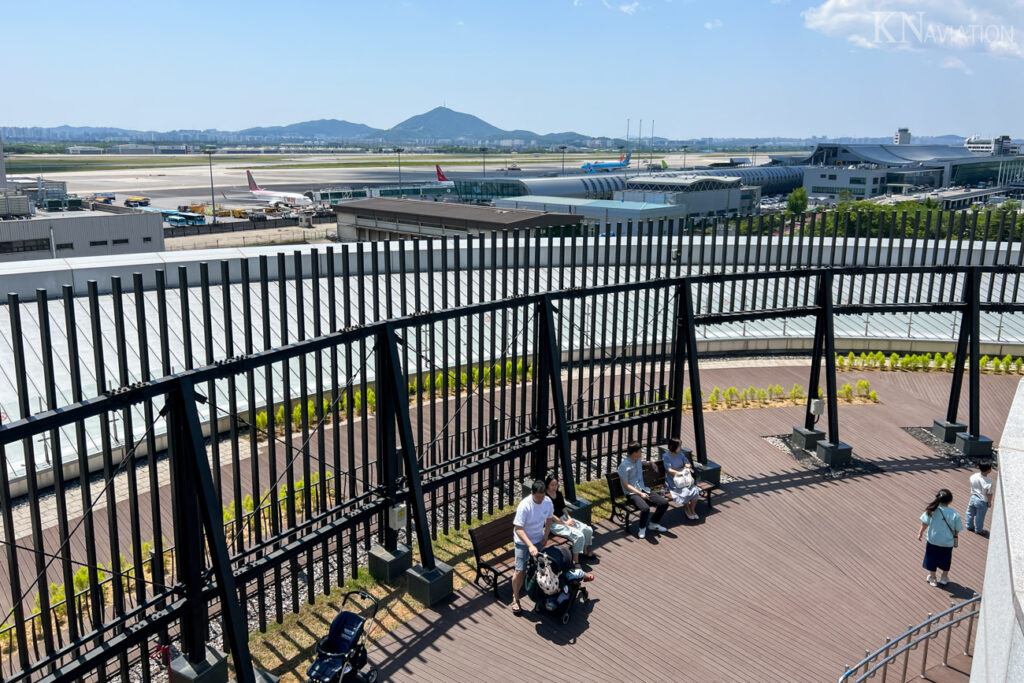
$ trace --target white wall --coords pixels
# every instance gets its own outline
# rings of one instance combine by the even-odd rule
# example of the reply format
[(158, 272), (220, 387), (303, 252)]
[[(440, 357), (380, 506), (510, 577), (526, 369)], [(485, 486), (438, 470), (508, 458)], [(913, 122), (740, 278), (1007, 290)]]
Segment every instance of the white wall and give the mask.
[(990, 515), (990, 534), (983, 594), (971, 674), (972, 683), (995, 681), (1024, 681), (1024, 612), (1021, 607), (1024, 596), (1024, 498), (1019, 494), (1024, 488), (1024, 380), (1019, 386), (998, 447), (998, 464), (994, 505)]

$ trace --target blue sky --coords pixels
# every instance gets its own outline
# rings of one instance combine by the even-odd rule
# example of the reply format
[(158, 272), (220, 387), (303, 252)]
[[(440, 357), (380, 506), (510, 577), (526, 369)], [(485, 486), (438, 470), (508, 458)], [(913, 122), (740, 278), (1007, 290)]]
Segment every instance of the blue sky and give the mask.
[(2, 30), (7, 75), (25, 76), (29, 97), (6, 100), (0, 108), (0, 125), (109, 125), (141, 129), (202, 128), (235, 129), (333, 117), (384, 128), (441, 104), (479, 116), (501, 128), (524, 128), (543, 133), (568, 130), (594, 135), (624, 135), (628, 117), (634, 136), (642, 118), (646, 137), (652, 118), (657, 135), (678, 138), (713, 136), (887, 135), (903, 124), (917, 134), (1009, 134), (1024, 138), (1021, 126), (1024, 8), (1018, 0), (574, 0), (375, 0), (371, 2), (192, 2), (179, 2), (23, 2), (6, 4)]

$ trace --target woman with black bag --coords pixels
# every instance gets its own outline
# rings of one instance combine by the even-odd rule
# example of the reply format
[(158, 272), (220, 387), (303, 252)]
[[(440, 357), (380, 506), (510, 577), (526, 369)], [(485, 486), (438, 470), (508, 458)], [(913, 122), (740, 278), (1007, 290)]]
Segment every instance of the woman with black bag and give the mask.
[[(951, 564), (952, 550), (958, 543), (958, 533), (964, 529), (959, 514), (949, 506), (953, 498), (951, 491), (941, 488), (920, 517), (921, 524), (918, 535), (919, 542), (927, 530), (927, 539), (923, 567), (929, 572), (925, 580), (932, 586), (949, 584), (948, 573)], [(942, 570), (941, 577), (936, 576), (936, 570)]]

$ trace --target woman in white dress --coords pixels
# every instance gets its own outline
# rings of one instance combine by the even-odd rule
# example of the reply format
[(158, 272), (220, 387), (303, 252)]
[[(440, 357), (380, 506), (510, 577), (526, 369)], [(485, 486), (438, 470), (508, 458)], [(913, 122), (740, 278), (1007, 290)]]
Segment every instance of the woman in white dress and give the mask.
[[(677, 438), (669, 438), (668, 443), (668, 450), (663, 456), (663, 463), (665, 471), (666, 483), (669, 493), (674, 501), (684, 505), (686, 516), (692, 520), (700, 519), (696, 513), (696, 505), (700, 494), (700, 490), (695, 483), (694, 471), (690, 460), (681, 448), (681, 441)], [(689, 485), (684, 484), (688, 478)]]

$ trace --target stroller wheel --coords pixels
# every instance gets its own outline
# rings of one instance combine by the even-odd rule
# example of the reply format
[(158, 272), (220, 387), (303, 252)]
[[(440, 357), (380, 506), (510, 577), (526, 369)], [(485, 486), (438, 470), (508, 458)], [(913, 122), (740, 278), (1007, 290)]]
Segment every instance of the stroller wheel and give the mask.
[(379, 679), (379, 671), (375, 668), (370, 668), (365, 675), (365, 680), (369, 683), (376, 683)]
[(562, 625), (567, 625), (570, 619), (570, 615), (568, 611), (562, 615), (560, 620)]

